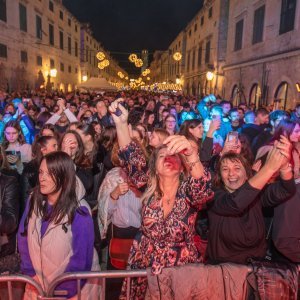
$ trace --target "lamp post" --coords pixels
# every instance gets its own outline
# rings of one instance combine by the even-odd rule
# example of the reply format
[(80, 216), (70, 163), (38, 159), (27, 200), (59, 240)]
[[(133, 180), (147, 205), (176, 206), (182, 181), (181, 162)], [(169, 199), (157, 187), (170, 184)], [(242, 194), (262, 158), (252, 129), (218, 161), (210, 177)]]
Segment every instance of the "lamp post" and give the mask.
[(209, 94), (211, 94), (212, 81), (214, 78), (214, 73), (210, 71), (209, 70), (206, 74), (206, 78), (209, 83)]
[(51, 78), (55, 78), (57, 75), (57, 69), (53, 68), (54, 69), (50, 69), (50, 71), (48, 73), (47, 77), (47, 81), (46, 88), (49, 93), (53, 88), (53, 84), (51, 82)]

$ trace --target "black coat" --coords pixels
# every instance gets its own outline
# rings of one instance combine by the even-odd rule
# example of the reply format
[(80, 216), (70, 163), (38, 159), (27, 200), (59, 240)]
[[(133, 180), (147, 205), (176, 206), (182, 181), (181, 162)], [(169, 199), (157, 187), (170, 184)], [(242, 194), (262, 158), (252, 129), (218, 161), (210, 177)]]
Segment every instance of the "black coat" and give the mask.
[(264, 258), (266, 251), (265, 228), (264, 219), (262, 211), (262, 206), (274, 206), (281, 203), (293, 195), (296, 189), (294, 179), (286, 181), (282, 180), (268, 185), (262, 190), (255, 189), (247, 182), (234, 192), (230, 193), (224, 189), (219, 189), (215, 191), (214, 201), (208, 211), (209, 225), (208, 246), (207, 251), (210, 262), (228, 262), (245, 264), (249, 258)]
[(18, 225), (19, 209), (19, 198), (20, 190), (18, 181), (15, 177), (7, 176), (0, 173), (0, 231), (2, 243), (0, 246), (0, 257), (3, 257), (7, 255), (15, 253), (16, 234)]

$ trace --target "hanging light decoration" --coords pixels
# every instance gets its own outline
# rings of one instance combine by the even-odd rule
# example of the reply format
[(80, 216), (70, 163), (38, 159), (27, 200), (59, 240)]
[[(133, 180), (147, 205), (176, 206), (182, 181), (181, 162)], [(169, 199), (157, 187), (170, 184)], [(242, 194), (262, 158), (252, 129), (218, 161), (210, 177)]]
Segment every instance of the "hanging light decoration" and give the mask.
[(108, 59), (105, 59), (103, 62), (105, 67), (109, 66), (110, 63)]
[(147, 77), (147, 81), (150, 81), (151, 78), (149, 77)]
[(173, 59), (176, 61), (180, 61), (182, 58), (182, 54), (179, 52), (175, 52), (173, 55)]
[(105, 55), (104, 53), (100, 51), (100, 53), (99, 51), (96, 55), (96, 58), (100, 61), (104, 60), (106, 56)]
[(105, 68), (105, 64), (104, 66), (103, 62), (99, 62), (98, 64), (98, 68), (102, 70), (103, 69)]
[(143, 62), (142, 59), (138, 59), (134, 62), (135, 64), (135, 66), (139, 68), (143, 66)]
[(125, 78), (125, 80), (128, 80), (129, 79), (127, 75)]
[(133, 63), (135, 63), (135, 62), (138, 58), (136, 54), (133, 53), (129, 55), (129, 61)]

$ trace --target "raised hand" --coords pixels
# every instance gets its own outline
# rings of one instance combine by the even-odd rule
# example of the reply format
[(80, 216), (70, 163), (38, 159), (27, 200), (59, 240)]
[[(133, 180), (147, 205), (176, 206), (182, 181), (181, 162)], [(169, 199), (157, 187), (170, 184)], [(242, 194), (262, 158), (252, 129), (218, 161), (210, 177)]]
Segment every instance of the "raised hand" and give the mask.
[[(117, 126), (121, 124), (127, 124), (128, 116), (128, 112), (124, 106), (119, 103), (124, 102), (124, 99), (122, 98), (118, 98), (117, 100), (113, 101), (109, 107), (109, 110), (116, 125)], [(116, 115), (118, 109), (121, 113), (120, 115)]]
[(197, 150), (197, 149), (193, 147), (191, 143), (189, 142), (185, 136), (177, 135), (172, 135), (174, 136), (170, 136), (162, 143), (167, 146), (168, 152), (169, 155), (173, 155), (177, 153), (180, 153), (186, 156), (197, 155), (198, 155)]

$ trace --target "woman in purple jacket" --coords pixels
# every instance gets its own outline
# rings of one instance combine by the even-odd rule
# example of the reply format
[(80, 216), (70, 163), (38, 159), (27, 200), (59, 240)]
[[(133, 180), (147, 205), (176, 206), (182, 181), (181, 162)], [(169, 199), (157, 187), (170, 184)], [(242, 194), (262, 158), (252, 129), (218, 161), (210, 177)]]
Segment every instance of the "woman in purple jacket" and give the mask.
[[(85, 191), (76, 190), (76, 180), (74, 164), (71, 158), (65, 152), (54, 152), (45, 156), (41, 162), (39, 169), (39, 182), (31, 196), (21, 221), (18, 233), (18, 237), (19, 249), (21, 257), (21, 269), (24, 274), (31, 276), (41, 285), (44, 291), (47, 291), (50, 283), (57, 277), (62, 274), (67, 272), (86, 271), (95, 271), (99, 270), (99, 264), (97, 254), (93, 247), (94, 241), (94, 234), (93, 223), (90, 210), (86, 201), (82, 198)], [(81, 294), (84, 299), (96, 299), (98, 295), (98, 286), (89, 281), (83, 282)], [(58, 286), (58, 290), (67, 290), (69, 299), (76, 294), (76, 282), (69, 281)], [(35, 299), (37, 294), (27, 286), (24, 299)]]

